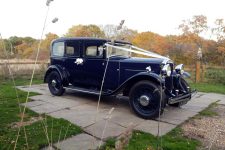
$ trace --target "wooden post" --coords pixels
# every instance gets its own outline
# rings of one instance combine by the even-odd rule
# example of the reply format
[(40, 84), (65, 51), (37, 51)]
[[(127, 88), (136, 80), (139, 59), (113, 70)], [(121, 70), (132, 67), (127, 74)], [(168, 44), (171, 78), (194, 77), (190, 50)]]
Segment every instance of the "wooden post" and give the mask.
[(195, 81), (197, 84), (200, 80), (200, 64), (201, 64), (200, 60), (197, 60), (196, 63), (196, 72)]
[(205, 77), (205, 66), (202, 62), (201, 67), (201, 82), (204, 82), (204, 77), (205, 79), (204, 75)]
[(196, 68), (196, 72), (195, 81), (196, 83), (200, 82), (201, 76), (201, 65), (202, 55), (202, 51), (200, 47), (199, 48), (197, 54)]

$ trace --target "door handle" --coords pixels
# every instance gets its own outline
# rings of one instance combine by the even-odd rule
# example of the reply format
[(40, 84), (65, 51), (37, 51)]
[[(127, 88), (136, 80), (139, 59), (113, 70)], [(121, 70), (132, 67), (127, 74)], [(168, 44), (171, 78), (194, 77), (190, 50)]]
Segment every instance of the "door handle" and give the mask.
[(81, 58), (77, 58), (75, 62), (73, 63), (76, 63), (78, 65), (82, 65), (83, 63), (83, 59)]

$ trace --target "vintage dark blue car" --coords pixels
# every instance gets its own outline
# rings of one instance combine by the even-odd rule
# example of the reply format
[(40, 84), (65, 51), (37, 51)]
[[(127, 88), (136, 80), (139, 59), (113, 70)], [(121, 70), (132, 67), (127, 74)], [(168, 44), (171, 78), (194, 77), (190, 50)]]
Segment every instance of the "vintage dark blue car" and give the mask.
[[(183, 69), (183, 65), (181, 64), (175, 67), (172, 61), (166, 57), (138, 48), (127, 42), (123, 41), (111, 41), (106, 39), (92, 38), (60, 38), (53, 41), (51, 47), (51, 51), (50, 64), (44, 78), (44, 82), (48, 84), (50, 92), (54, 95), (59, 96), (63, 94), (66, 89), (71, 89), (76, 91), (99, 95), (100, 93), (104, 96), (108, 96), (120, 94), (129, 97), (130, 105), (134, 112), (142, 118), (154, 118), (161, 114), (166, 106), (167, 105), (179, 106), (186, 103), (191, 99), (192, 92), (188, 84), (184, 79), (187, 74)], [(150, 58), (131, 57), (138, 54), (141, 55), (149, 56)]]

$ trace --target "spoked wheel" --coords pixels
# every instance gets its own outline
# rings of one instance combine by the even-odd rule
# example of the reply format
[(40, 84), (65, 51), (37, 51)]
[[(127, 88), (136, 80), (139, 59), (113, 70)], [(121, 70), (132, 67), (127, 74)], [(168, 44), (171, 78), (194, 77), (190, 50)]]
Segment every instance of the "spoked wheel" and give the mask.
[(130, 99), (130, 104), (134, 112), (139, 116), (146, 119), (153, 118), (155, 118), (159, 116), (159, 113), (162, 113), (164, 107), (162, 103), (163, 102), (161, 102), (161, 106), (160, 104), (161, 98), (161, 91), (156, 84), (153, 83), (148, 81), (141, 81), (137, 83), (132, 87), (129, 95)]
[(64, 93), (65, 89), (63, 87), (61, 78), (59, 74), (57, 73), (59, 72), (53, 71), (49, 74), (48, 79), (48, 86), (50, 91), (52, 95), (60, 96)]

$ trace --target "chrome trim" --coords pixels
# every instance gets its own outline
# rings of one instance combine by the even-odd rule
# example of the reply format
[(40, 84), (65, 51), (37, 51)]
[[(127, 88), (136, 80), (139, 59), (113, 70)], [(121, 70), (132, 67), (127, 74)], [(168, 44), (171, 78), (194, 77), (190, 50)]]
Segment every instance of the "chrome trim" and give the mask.
[(183, 69), (184, 64), (183, 66), (183, 64), (180, 64), (176, 66), (175, 69), (179, 69), (179, 70)]
[(147, 70), (139, 70), (129, 69), (125, 69), (125, 71), (134, 71), (145, 72)]
[(150, 98), (148, 96), (144, 95), (142, 95), (139, 99), (140, 104), (143, 106), (148, 106), (150, 101)]
[(86, 93), (99, 95), (101, 93), (97, 92), (93, 92), (79, 89), (73, 88), (63, 87), (66, 89), (67, 89), (80, 92)]
[(173, 63), (173, 61), (169, 59), (164, 59), (162, 63), (163, 64), (165, 65), (169, 63)]
[(166, 73), (167, 76), (170, 76), (172, 72), (171, 69), (170, 64), (167, 64), (163, 66), (162, 70), (165, 74)]

